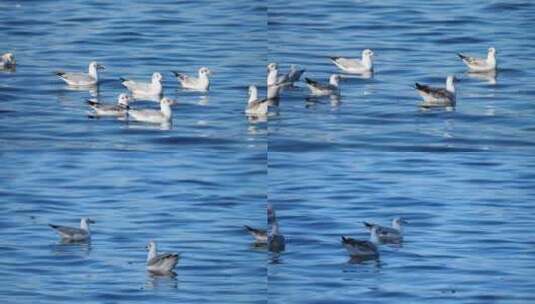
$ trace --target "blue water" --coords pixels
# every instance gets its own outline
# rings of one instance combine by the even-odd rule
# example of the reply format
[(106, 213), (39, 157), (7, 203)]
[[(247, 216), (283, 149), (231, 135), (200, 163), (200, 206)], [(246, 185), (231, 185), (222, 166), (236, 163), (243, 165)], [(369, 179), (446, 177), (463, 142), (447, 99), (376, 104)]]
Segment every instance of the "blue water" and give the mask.
[[(534, 202), (535, 63), (532, 59), (535, 46), (535, 3), (528, 1), (297, 1), (93, 1), (0, 1), (0, 52), (14, 51), (18, 63), (15, 71), (0, 71), (0, 224), (0, 293), (3, 303), (422, 303), (535, 303), (535, 243), (531, 234), (535, 223)], [(376, 54), (373, 78), (344, 78), (341, 99), (310, 100), (303, 82), (282, 94), (279, 106), (270, 110), (269, 122), (251, 122), (243, 114), (249, 84), (257, 83), (265, 95), (266, 63), (275, 61), (284, 72), (292, 62), (306, 68), (308, 77), (324, 81), (337, 70), (326, 58), (335, 55), (357, 57), (364, 48), (372, 48)], [(148, 79), (155, 70), (164, 74), (165, 95), (177, 99), (171, 128), (106, 119), (88, 119), (85, 98), (95, 97), (112, 103), (123, 90), (118, 77)], [(367, 238), (362, 220), (385, 224), (400, 214), (409, 221), (402, 247), (380, 246), (380, 260), (353, 264), (340, 244), (340, 235)], [(266, 198), (275, 206), (287, 244), (285, 253), (271, 254), (253, 245), (241, 225), (264, 226)], [(410, 87), (416, 81), (442, 87), (447, 74), (454, 74), (459, 78), (456, 110), (421, 110), (419, 95)], [(53, 75), (55, 70), (85, 70), (92, 59), (105, 64), (99, 91), (71, 90)], [(162, 250), (182, 253), (176, 277), (152, 276), (145, 271), (146, 242), (154, 238)], [(466, 74), (457, 51), (482, 56), (491, 45), (498, 50), (499, 71), (495, 79), (482, 79)], [(92, 243), (63, 245), (47, 223), (78, 225), (81, 216), (94, 218)], [(202, 65), (214, 71), (210, 93), (204, 94), (179, 90), (171, 70), (193, 73)], [(134, 107), (157, 108), (156, 103), (140, 101)]]

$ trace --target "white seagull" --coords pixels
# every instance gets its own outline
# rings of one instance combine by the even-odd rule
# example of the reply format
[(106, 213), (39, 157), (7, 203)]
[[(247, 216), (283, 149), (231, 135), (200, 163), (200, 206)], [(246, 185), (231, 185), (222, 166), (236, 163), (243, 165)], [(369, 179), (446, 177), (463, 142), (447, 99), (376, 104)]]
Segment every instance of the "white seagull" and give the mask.
[(160, 124), (167, 123), (171, 122), (172, 118), (172, 111), (171, 106), (176, 102), (168, 97), (163, 97), (160, 102), (160, 110), (147, 109), (143, 110), (128, 110), (127, 113), (130, 118), (136, 121), (150, 123)]
[(267, 114), (268, 112), (268, 99), (258, 99), (258, 91), (256, 86), (255, 85), (251, 85), (250, 87), (249, 85), (249, 97), (247, 105), (245, 111), (246, 114), (251, 115), (260, 115), (262, 116)]
[(455, 77), (451, 75), (447, 77), (446, 84), (446, 88), (437, 88), (419, 84), (420, 83), (415, 83), (415, 88), (424, 100), (422, 106), (427, 107), (438, 107), (443, 106), (450, 107), (454, 107), (456, 103), (456, 96), (455, 89), (454, 85)]
[(121, 117), (126, 115), (127, 109), (128, 111), (130, 98), (127, 94), (122, 93), (118, 96), (117, 105), (106, 105), (102, 104), (97, 101), (90, 99), (87, 100), (87, 104), (93, 109), (95, 116), (112, 116)]
[(210, 82), (209, 78), (212, 74), (211, 70), (205, 67), (201, 67), (198, 71), (198, 78), (192, 77), (186, 74), (177, 72), (176, 71), (172, 71), (183, 88), (186, 89), (197, 91), (205, 92), (209, 90)]
[[(397, 217), (392, 220), (392, 228), (379, 225), (372, 223), (364, 222), (365, 227), (369, 229), (372, 239), (379, 243), (398, 243), (402, 242), (403, 238), (402, 231), (402, 224), (407, 223), (402, 217)], [(375, 227), (377, 229), (371, 229)]]
[(279, 66), (275, 63), (270, 63), (267, 67), (268, 74), (267, 77), (267, 99), (273, 100), (279, 98), (281, 92), (286, 83), (283, 83), (279, 82), (278, 67)]
[(374, 53), (371, 49), (366, 49), (362, 51), (362, 60), (357, 59), (353, 59), (341, 57), (330, 57), (330, 60), (340, 69), (344, 72), (352, 74), (360, 74), (369, 73), (373, 71), (373, 59)]
[(465, 64), (469, 69), (470, 71), (475, 72), (488, 72), (495, 71), (497, 67), (496, 54), (496, 49), (492, 47), (488, 49), (487, 58), (478, 58), (472, 57), (459, 53), (458, 55)]
[(268, 221), (271, 225), (271, 230), (268, 234), (268, 250), (274, 252), (280, 252), (285, 250), (285, 240), (284, 236), (280, 233), (278, 221), (277, 221), (275, 212), (272, 205), (268, 203), (268, 210), (267, 208), (268, 216)]
[(4, 54), (3, 54), (0, 59), (0, 68), (11, 68), (15, 67), (16, 63), (13, 53), (9, 52)]
[(305, 78), (305, 82), (311, 91), (312, 95), (320, 96), (331, 95), (339, 95), (340, 91), (339, 84), (340, 79), (341, 79), (340, 75), (332, 74), (329, 80), (329, 84), (323, 84), (308, 78)]
[(50, 227), (56, 230), (56, 231), (60, 236), (63, 240), (68, 241), (74, 242), (87, 241), (91, 239), (91, 235), (90, 231), (89, 224), (94, 224), (95, 222), (89, 218), (83, 217), (80, 222), (80, 228), (76, 228), (58, 225), (53, 224), (49, 224)]
[(179, 254), (173, 253), (166, 253), (158, 255), (157, 250), (156, 241), (149, 241), (147, 248), (148, 252), (147, 259), (147, 270), (153, 273), (158, 274), (168, 274), (172, 273), (178, 262), (180, 257)]
[(162, 81), (163, 77), (158, 71), (152, 74), (151, 82), (147, 83), (148, 82), (139, 82), (132, 80), (127, 79), (120, 77), (122, 85), (126, 87), (134, 96), (158, 96), (162, 95), (163, 89)]
[(81, 87), (89, 86), (93, 86), (98, 84), (99, 80), (99, 70), (105, 69), (104, 66), (96, 62), (90, 62), (88, 69), (88, 73), (76, 72), (64, 72), (62, 71), (56, 72), (57, 76), (71, 86), (83, 86)]

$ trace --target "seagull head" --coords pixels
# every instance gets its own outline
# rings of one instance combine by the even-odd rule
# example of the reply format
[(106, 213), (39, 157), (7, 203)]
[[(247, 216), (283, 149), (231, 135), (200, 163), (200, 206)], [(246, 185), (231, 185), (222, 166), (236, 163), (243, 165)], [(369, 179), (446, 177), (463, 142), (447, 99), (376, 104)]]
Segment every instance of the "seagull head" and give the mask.
[(201, 67), (199, 70), (199, 75), (211, 76), (212, 74), (211, 70), (206, 67)]
[(270, 71), (277, 70), (278, 68), (278, 67), (277, 63), (271, 63), (269, 64), (268, 64), (267, 68), (268, 72)]
[(370, 49), (365, 49), (364, 51), (363, 49), (362, 56), (365, 57), (372, 57), (374, 56), (374, 52)]
[(15, 59), (13, 53), (9, 52), (7, 53), (6, 53), (1, 57), (4, 62), (9, 64), (13, 64), (15, 63)]
[(147, 245), (146, 248), (149, 251), (156, 248), (156, 244), (155, 241), (151, 240), (150, 240)]
[(332, 85), (338, 86), (339, 83), (341, 79), (341, 76), (337, 74), (332, 74), (334, 75), (331, 75), (329, 79), (329, 83)]
[(163, 77), (160, 72), (154, 72), (152, 75), (152, 79), (151, 77), (152, 83), (157, 83), (162, 81)]
[(92, 62), (91, 62), (89, 66), (91, 70), (92, 69), (99, 70), (104, 70), (105, 68), (104, 66), (94, 61)]
[(496, 49), (494, 47), (490, 47), (488, 50), (488, 53), (494, 55), (496, 54)]
[(123, 93), (118, 96), (118, 104), (125, 107), (128, 107), (130, 99), (130, 98), (127, 94)]
[(167, 97), (163, 97), (160, 102), (161, 105), (164, 105), (171, 106), (175, 104), (175, 101), (174, 100)]
[(249, 95), (251, 95), (255, 93), (256, 91), (257, 93), (257, 89), (256, 85), (251, 85), (248, 87), (248, 91)]
[(392, 220), (392, 226), (396, 228), (400, 228), (402, 225), (403, 224), (408, 224), (408, 221), (401, 217), (397, 217)]
[(95, 221), (89, 218), (85, 217), (81, 219), (81, 222), (87, 225), (90, 224), (95, 224)]

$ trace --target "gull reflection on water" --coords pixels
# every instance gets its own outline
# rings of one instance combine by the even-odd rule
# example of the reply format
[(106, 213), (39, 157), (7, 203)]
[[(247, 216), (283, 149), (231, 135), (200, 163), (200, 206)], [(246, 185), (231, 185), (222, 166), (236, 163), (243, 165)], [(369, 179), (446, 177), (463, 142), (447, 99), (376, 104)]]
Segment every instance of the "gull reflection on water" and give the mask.
[(472, 72), (467, 72), (465, 73), (467, 77), (478, 80), (487, 82), (489, 84), (493, 85), (497, 84), (497, 72), (495, 71), (492, 71), (488, 72), (478, 72), (480, 73)]
[(178, 277), (177, 273), (173, 271), (173, 272), (164, 275), (160, 274), (155, 274), (147, 271), (147, 279), (144, 286), (147, 289), (158, 289), (162, 288), (177, 289), (178, 287), (178, 281), (177, 277)]
[(52, 250), (55, 255), (59, 255), (66, 256), (64, 255), (84, 256), (88, 256), (91, 251), (91, 241), (77, 241), (61, 240), (54, 245)]

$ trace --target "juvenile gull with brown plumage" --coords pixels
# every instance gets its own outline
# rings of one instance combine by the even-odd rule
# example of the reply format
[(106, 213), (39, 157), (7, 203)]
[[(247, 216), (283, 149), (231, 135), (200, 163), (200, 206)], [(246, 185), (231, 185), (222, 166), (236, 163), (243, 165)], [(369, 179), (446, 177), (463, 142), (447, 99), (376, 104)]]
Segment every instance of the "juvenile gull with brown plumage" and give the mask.
[(447, 77), (446, 84), (446, 88), (438, 88), (420, 84), (415, 82), (415, 88), (424, 100), (423, 107), (455, 107), (456, 103), (456, 96), (454, 82), (456, 80), (455, 77), (451, 75)]
[(397, 217), (392, 220), (392, 227), (387, 227), (379, 225), (372, 223), (364, 222), (365, 227), (369, 229), (371, 238), (381, 243), (399, 243), (403, 241), (402, 225), (408, 222), (401, 217)]
[(168, 274), (172, 273), (178, 262), (180, 257), (178, 253), (166, 253), (158, 255), (157, 250), (156, 242), (151, 240), (147, 246), (148, 253), (147, 258), (147, 270), (152, 273), (159, 274)]
[(110, 105), (102, 104), (96, 100), (90, 99), (87, 100), (87, 104), (92, 108), (94, 112), (94, 116), (101, 117), (106, 116), (110, 116), (121, 117), (126, 115), (127, 109), (128, 111), (130, 98), (127, 94), (122, 93), (118, 96), (117, 105)]
[(316, 81), (309, 78), (305, 78), (305, 81), (310, 90), (313, 95), (317, 96), (336, 95), (340, 95), (340, 90), (339, 83), (341, 79), (340, 75), (334, 74), (330, 76), (328, 84), (324, 84)]

